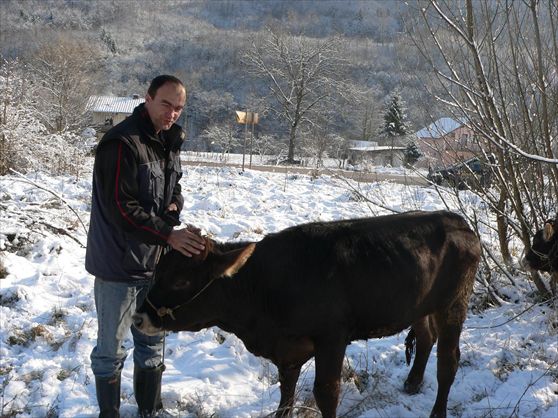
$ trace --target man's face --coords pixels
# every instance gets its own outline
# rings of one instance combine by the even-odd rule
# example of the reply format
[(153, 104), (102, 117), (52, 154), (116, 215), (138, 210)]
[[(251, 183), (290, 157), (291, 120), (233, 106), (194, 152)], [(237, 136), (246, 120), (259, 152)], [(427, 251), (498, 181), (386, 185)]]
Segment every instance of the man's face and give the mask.
[(171, 82), (167, 82), (160, 87), (156, 92), (155, 97), (152, 97), (147, 93), (145, 106), (157, 133), (162, 130), (168, 130), (178, 119), (185, 105), (186, 95), (184, 87), (180, 85)]

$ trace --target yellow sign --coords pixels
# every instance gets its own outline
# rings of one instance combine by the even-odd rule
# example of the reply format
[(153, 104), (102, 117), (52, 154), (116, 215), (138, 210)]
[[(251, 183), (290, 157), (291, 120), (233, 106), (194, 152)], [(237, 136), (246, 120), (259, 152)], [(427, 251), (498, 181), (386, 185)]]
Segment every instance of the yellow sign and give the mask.
[(242, 124), (246, 124), (253, 125), (258, 124), (259, 120), (259, 116), (258, 113), (252, 112), (236, 111), (236, 117), (237, 123)]

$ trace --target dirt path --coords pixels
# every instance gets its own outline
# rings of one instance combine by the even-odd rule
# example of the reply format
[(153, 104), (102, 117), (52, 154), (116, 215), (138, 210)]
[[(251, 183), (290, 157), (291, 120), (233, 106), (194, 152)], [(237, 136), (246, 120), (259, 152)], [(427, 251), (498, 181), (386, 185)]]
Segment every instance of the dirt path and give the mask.
[[(337, 169), (321, 168), (321, 169), (302, 167), (290, 166), (281, 166), (253, 165), (250, 169), (245, 163), (245, 169), (267, 172), (312, 175), (326, 175), (347, 178), (355, 180), (359, 182), (368, 182), (391, 181), (397, 183), (408, 185), (413, 185), (426, 186), (429, 184), (427, 180), (419, 175), (401, 175), (392, 173), (366, 172), (360, 172)], [(235, 163), (227, 163), (203, 161), (191, 161), (183, 160), (182, 163), (189, 166), (234, 167), (241, 169), (242, 165)]]

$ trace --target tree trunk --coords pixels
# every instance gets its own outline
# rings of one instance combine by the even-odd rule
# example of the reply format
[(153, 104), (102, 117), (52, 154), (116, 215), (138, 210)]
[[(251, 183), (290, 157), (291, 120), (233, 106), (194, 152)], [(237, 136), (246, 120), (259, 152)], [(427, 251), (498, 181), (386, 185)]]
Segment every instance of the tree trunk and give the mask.
[(507, 217), (505, 214), (506, 200), (505, 192), (501, 190), (500, 194), (500, 198), (497, 205), (497, 214), (496, 218), (497, 222), (497, 230), (500, 249), (501, 254), (504, 262), (508, 267), (512, 266), (512, 259), (511, 254), (509, 249), (507, 231)]
[(289, 138), (289, 145), (288, 149), (287, 162), (291, 164), (294, 163), (295, 140), (297, 127), (297, 124), (291, 124), (291, 126)]

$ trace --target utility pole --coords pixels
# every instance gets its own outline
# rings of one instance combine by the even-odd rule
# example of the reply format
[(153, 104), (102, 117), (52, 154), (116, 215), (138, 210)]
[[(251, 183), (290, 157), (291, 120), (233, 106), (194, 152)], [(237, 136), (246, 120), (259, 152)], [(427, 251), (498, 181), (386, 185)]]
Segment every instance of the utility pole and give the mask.
[(251, 169), (252, 157), (252, 149), (254, 130), (254, 125), (259, 123), (259, 117), (258, 113), (247, 111), (236, 111), (236, 119), (237, 123), (245, 125), (245, 131), (243, 147), (242, 169), (244, 172), (245, 162), (246, 147), (248, 132), (248, 125), (251, 124), (252, 126), (251, 132), (250, 149), (250, 156), (249, 165)]

